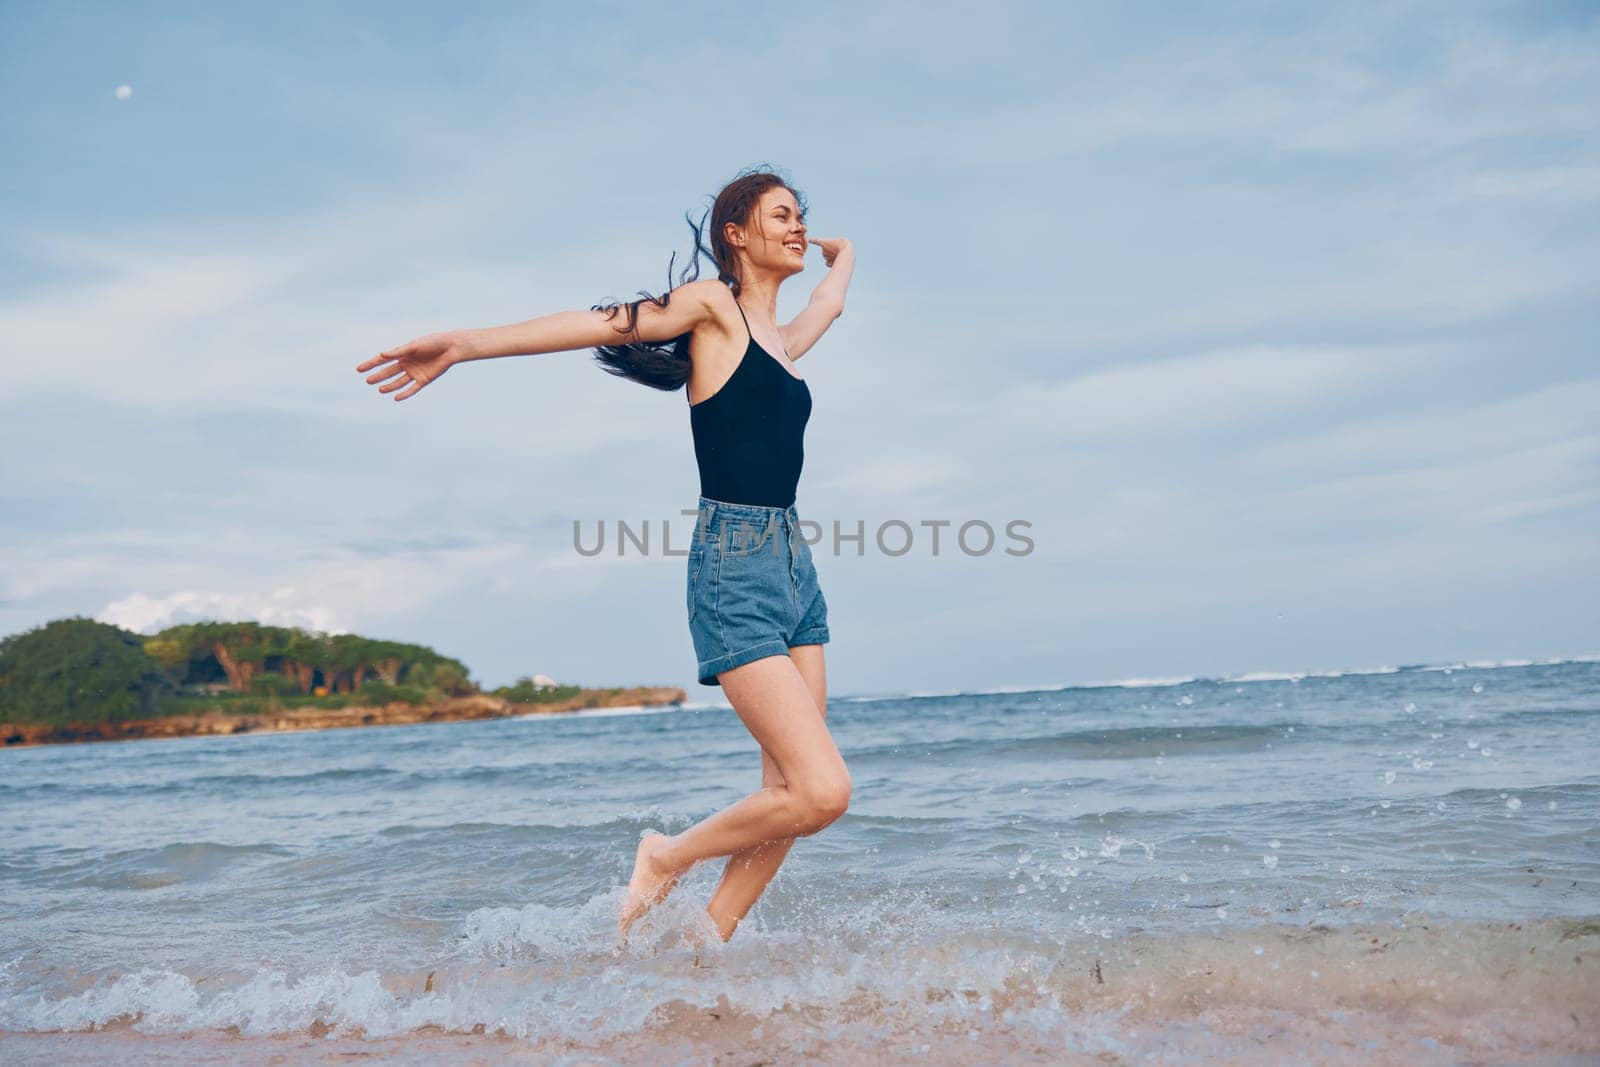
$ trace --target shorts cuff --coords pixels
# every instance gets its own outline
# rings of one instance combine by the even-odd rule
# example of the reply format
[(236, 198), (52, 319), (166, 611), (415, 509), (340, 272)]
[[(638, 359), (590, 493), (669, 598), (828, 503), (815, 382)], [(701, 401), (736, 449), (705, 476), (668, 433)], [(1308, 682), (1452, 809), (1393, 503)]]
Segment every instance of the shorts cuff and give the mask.
[(824, 626), (810, 628), (799, 633), (790, 642), (790, 647), (815, 644), (819, 645), (828, 643), (830, 636), (828, 628)]
[(700, 661), (698, 665), (699, 683), (708, 686), (718, 686), (717, 674), (768, 656), (787, 654), (788, 646), (778, 640), (769, 640), (747, 648), (708, 660)]

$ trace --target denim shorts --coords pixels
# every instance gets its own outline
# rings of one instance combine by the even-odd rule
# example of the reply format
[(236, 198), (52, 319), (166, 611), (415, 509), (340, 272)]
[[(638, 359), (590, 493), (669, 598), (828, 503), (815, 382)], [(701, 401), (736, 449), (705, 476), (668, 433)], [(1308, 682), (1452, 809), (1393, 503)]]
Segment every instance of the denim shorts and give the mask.
[(827, 609), (809, 549), (801, 535), (796, 507), (780, 508), (722, 502), (702, 496), (688, 557), (686, 604), (690, 631), (697, 660), (698, 683), (716, 687), (718, 673), (805, 644), (828, 643)]

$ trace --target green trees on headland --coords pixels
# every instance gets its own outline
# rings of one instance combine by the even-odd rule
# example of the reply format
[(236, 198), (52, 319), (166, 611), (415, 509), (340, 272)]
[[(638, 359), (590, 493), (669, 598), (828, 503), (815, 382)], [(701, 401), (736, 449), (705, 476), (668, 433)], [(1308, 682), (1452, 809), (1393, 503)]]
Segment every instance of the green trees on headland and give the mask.
[(171, 673), (145, 651), (143, 638), (118, 627), (80, 617), (52, 622), (0, 641), (0, 721), (61, 723), (91, 721), (124, 721), (158, 714), (162, 703), (177, 694)]
[(284, 706), (315, 703), (423, 702), (480, 692), (464, 663), (421, 645), (343, 634), (331, 635), (251, 622), (207, 621), (177, 625), (147, 636), (83, 617), (72, 616), (0, 640), (0, 721), (51, 724), (124, 721), (211, 706), (256, 710), (263, 702)]
[(390, 687), (402, 685), (436, 687), (448, 696), (476, 692), (465, 665), (424, 646), (347, 634), (329, 635), (257, 623), (208, 621), (174, 626), (145, 639), (145, 650), (182, 678), (178, 684), (208, 684), (241, 694), (264, 688), (311, 695), (318, 686), (335, 695), (359, 691), (369, 679), (377, 678)]

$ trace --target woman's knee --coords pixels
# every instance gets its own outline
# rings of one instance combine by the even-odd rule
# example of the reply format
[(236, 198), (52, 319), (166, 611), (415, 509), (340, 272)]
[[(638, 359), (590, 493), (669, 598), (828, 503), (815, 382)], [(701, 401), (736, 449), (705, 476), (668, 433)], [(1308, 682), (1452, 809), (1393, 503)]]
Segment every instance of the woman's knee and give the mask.
[(797, 806), (798, 834), (805, 835), (816, 833), (841, 817), (847, 810), (851, 796), (852, 784), (848, 773), (811, 780), (795, 791)]

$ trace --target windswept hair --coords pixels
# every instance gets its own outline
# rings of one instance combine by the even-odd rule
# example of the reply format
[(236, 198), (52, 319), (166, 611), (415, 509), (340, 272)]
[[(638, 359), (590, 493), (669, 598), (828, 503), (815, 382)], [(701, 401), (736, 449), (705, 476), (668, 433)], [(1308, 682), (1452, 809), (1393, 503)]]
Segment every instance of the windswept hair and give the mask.
[[(688, 332), (664, 342), (642, 342), (636, 335), (639, 307), (647, 300), (659, 308), (667, 308), (673, 287), (672, 273), (676, 258), (675, 251), (669, 261), (666, 292), (656, 298), (640, 289), (641, 299), (626, 303), (614, 302), (592, 305), (591, 310), (605, 310), (610, 321), (625, 307), (624, 325), (615, 327), (618, 333), (633, 339), (621, 344), (596, 346), (595, 358), (606, 372), (669, 392), (686, 386), (691, 367)], [(678, 280), (677, 286), (698, 279), (700, 255), (708, 256), (717, 267), (719, 280), (728, 285), (737, 299), (740, 292), (737, 255), (724, 234), (728, 221), (747, 227), (761, 196), (772, 187), (784, 187), (794, 193), (802, 218), (807, 208), (802, 194), (765, 164), (742, 172), (721, 189), (698, 225), (688, 213), (685, 218), (693, 234), (694, 253)]]

